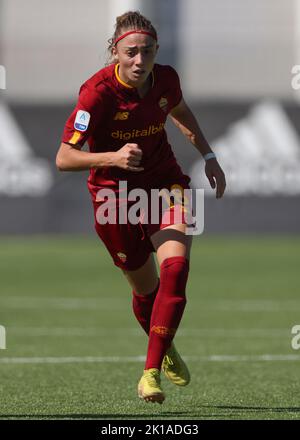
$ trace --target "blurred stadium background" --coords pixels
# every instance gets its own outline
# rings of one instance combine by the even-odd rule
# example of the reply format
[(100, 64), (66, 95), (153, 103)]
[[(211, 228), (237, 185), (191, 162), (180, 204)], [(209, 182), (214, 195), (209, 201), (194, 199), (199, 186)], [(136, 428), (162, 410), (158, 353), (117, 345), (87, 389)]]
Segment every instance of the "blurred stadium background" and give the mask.
[(24, 3), (18, 0), (2, 1), (1, 6), (1, 34), (0, 61), (6, 69), (6, 90), (1, 90), (0, 101), (1, 127), (0, 148), (1, 162), (0, 195), (1, 205), (0, 230), (2, 234), (39, 233), (92, 232), (92, 220), (90, 203), (85, 184), (87, 173), (73, 174), (59, 174), (55, 168), (55, 157), (64, 123), (74, 104), (81, 84), (106, 62), (107, 41), (111, 36), (116, 15), (129, 9), (139, 9), (151, 18), (158, 29), (160, 42), (158, 62), (174, 65), (180, 73), (184, 95), (198, 117), (201, 126), (222, 162), (228, 178), (227, 198), (217, 203), (202, 178), (202, 166), (198, 154), (170, 125), (169, 136), (182, 167), (193, 176), (194, 186), (207, 188), (205, 232), (299, 232), (300, 158), (299, 136), (300, 128), (299, 109), (300, 91), (292, 88), (292, 67), (300, 63), (300, 49), (298, 1), (249, 0), (205, 1), (190, 0), (112, 1), (90, 0), (85, 6), (78, 0), (44, 2), (29, 0)]
[[(300, 82), (297, 78), (300, 62), (300, 0), (108, 0), (51, 0), (0, 0), (0, 61), (1, 68), (0, 111), (0, 322), (7, 330), (7, 350), (0, 350), (1, 389), (6, 397), (0, 412), (1, 417), (98, 417), (105, 413), (106, 417), (251, 418), (299, 418), (299, 382), (296, 353), (290, 348), (291, 327), (299, 323), (300, 141)], [(150, 413), (135, 402), (135, 384), (142, 366), (128, 363), (128, 371), (132, 379), (125, 391), (117, 363), (108, 364), (100, 359), (70, 367), (67, 360), (61, 362), (60, 379), (56, 377), (56, 364), (69, 356), (137, 356), (145, 353), (145, 338), (130, 314), (130, 296), (124, 297), (125, 286), (122, 278), (94, 233), (92, 209), (86, 185), (87, 173), (59, 173), (55, 167), (55, 158), (65, 121), (74, 106), (80, 85), (106, 62), (107, 40), (112, 36), (115, 17), (130, 9), (138, 9), (152, 20), (158, 29), (160, 48), (157, 62), (174, 65), (180, 75), (183, 92), (227, 174), (227, 194), (218, 202), (203, 177), (203, 164), (195, 150), (168, 124), (169, 137), (181, 166), (192, 178), (193, 186), (206, 188), (204, 236), (195, 238), (187, 311), (177, 338), (184, 353), (195, 360), (191, 366), (196, 381), (190, 390), (166, 390), (176, 394), (164, 413), (155, 407)], [(101, 397), (95, 388), (94, 377), (105, 378), (104, 394), (113, 398)], [(44, 356), (54, 360), (45, 366), (35, 358)], [(271, 357), (281, 356), (290, 362), (274, 364)], [(127, 343), (132, 336), (135, 344)], [(112, 374), (107, 376), (108, 365)]]

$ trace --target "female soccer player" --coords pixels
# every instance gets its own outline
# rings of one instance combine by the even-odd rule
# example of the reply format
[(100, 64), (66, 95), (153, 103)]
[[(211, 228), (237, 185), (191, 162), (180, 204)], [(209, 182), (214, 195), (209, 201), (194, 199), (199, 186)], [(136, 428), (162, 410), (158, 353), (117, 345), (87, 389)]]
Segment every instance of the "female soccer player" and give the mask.
[[(76, 107), (67, 121), (56, 161), (59, 170), (66, 171), (90, 170), (88, 182), (95, 213), (95, 229), (111, 255), (115, 264), (120, 267), (133, 290), (133, 310), (137, 319), (149, 337), (145, 369), (138, 385), (138, 396), (146, 401), (162, 403), (165, 398), (160, 381), (161, 368), (169, 380), (179, 386), (186, 386), (190, 380), (190, 375), (187, 367), (177, 351), (172, 341), (181, 320), (186, 302), (185, 290), (188, 276), (191, 235), (186, 235), (187, 221), (182, 217), (182, 221), (174, 222), (175, 212), (184, 212), (181, 205), (173, 201), (165, 211), (160, 210), (158, 221), (147, 224), (142, 218), (143, 208), (139, 212), (141, 216), (139, 223), (120, 221), (127, 200), (124, 185), (126, 181), (127, 191), (140, 188), (150, 195), (151, 189), (188, 189), (190, 178), (182, 173), (168, 142), (164, 126), (168, 114), (174, 123), (199, 151), (206, 161), (205, 172), (212, 188), (216, 188), (216, 198), (222, 197), (225, 189), (225, 176), (215, 156), (203, 135), (193, 114), (183, 99), (178, 76), (173, 67), (155, 64), (155, 58), (158, 48), (157, 33), (151, 22), (138, 12), (128, 12), (117, 18), (114, 34), (109, 48), (112, 63), (99, 71), (82, 85)], [(110, 201), (115, 203), (116, 222), (101, 223), (104, 205), (109, 200), (100, 193), (104, 189), (113, 191)], [(160, 270), (160, 277), (157, 273), (153, 253), (156, 252)], [(87, 140), (90, 152), (80, 150)], [(129, 201), (125, 211), (131, 206)]]

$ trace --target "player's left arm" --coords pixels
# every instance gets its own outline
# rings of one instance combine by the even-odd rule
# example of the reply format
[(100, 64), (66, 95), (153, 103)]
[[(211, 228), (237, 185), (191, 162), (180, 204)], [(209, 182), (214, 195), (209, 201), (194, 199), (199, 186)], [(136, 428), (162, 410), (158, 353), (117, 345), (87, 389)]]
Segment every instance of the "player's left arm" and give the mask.
[[(182, 98), (178, 105), (172, 108), (170, 112), (170, 116), (173, 122), (196, 148), (202, 156), (213, 152), (201, 130), (197, 121), (193, 113)], [(212, 188), (216, 188), (216, 197), (221, 198), (224, 193), (226, 185), (226, 181), (224, 173), (216, 158), (207, 159), (205, 166), (205, 172)]]

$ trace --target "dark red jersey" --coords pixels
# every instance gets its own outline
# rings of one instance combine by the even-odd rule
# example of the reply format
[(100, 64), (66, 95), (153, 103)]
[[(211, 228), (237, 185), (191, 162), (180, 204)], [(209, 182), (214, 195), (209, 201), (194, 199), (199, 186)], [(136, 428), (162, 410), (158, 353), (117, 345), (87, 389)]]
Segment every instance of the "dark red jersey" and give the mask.
[(147, 188), (156, 187), (167, 178), (172, 179), (183, 177), (182, 172), (174, 156), (164, 128), (168, 113), (181, 101), (182, 95), (179, 78), (176, 72), (172, 67), (155, 64), (151, 74), (152, 86), (143, 98), (139, 96), (137, 89), (128, 85), (121, 80), (118, 74), (118, 64), (114, 64), (100, 70), (81, 86), (77, 104), (65, 126), (62, 141), (66, 143), (83, 145), (87, 140), (90, 152), (102, 152), (117, 151), (127, 143), (137, 143), (143, 152), (142, 160), (140, 166), (144, 167), (144, 171), (140, 172), (127, 171), (116, 167), (110, 167), (98, 169), (91, 169), (88, 181), (90, 190), (96, 189), (100, 186), (107, 186), (116, 187), (119, 180), (126, 180), (129, 188), (138, 187)]

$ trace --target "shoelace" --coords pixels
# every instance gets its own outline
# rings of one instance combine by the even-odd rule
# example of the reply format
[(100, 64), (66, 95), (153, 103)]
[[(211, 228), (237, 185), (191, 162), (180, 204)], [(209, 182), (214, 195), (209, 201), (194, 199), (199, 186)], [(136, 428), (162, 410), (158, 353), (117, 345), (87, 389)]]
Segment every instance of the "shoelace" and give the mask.
[(156, 372), (147, 372), (146, 375), (145, 375), (151, 386), (157, 386), (157, 382), (158, 384), (160, 383), (160, 379)]
[(165, 360), (168, 364), (172, 366), (173, 364), (174, 366), (174, 363), (170, 357), (171, 356), (165, 355)]

